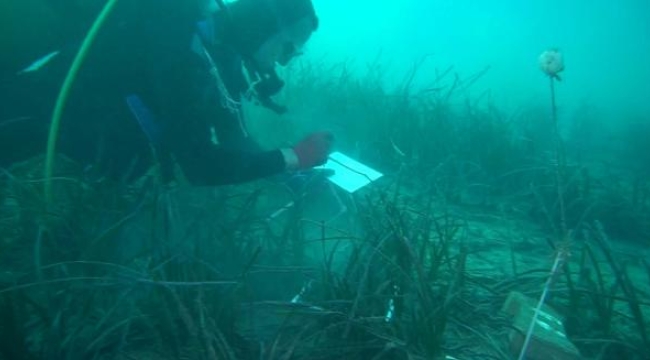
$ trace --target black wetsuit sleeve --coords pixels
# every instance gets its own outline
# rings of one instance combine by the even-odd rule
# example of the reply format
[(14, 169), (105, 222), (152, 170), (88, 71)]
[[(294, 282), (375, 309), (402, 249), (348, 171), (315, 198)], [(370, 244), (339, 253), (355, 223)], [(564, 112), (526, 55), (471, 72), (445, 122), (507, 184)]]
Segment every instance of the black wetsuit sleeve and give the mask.
[[(145, 56), (148, 88), (146, 102), (152, 104), (152, 109), (160, 123), (163, 136), (161, 152), (171, 154), (181, 167), (188, 180), (195, 185), (217, 185), (239, 183), (257, 179), (280, 173), (286, 168), (281, 150), (266, 151), (238, 150), (213, 143), (215, 121), (238, 121), (234, 114), (221, 106), (217, 89), (203, 60), (191, 50), (192, 39), (195, 32), (196, 19), (191, 12), (173, 11), (167, 5), (167, 11), (160, 4), (170, 2), (161, 0), (153, 16), (148, 19), (155, 22), (146, 27), (146, 43), (149, 50)], [(175, 1), (176, 6), (185, 6), (180, 2)]]
[(254, 153), (236, 150), (230, 150), (202, 142), (194, 142), (190, 144), (176, 143), (173, 152), (185, 175), (194, 185), (216, 185), (240, 183), (257, 179), (280, 173), (285, 167), (282, 153), (278, 150), (259, 152)]
[[(194, 111), (189, 111), (184, 115), (168, 119), (166, 134), (167, 138), (165, 142), (189, 181), (196, 185), (218, 185), (238, 183), (249, 181), (280, 173), (285, 169), (284, 159), (280, 150), (265, 151), (245, 150), (234, 150), (214, 144), (212, 131), (203, 118), (215, 112), (202, 110), (202, 114), (194, 114)], [(224, 113), (216, 105), (212, 110)], [(193, 109), (203, 108), (199, 106)]]

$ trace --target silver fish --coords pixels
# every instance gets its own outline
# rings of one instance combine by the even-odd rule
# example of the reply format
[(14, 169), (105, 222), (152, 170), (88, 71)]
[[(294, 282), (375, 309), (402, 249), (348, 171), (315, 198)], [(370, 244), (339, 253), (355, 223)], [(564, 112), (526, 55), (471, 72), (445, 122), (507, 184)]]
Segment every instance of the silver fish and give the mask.
[(61, 52), (57, 50), (50, 53), (38, 59), (31, 64), (27, 67), (17, 73), (17, 75), (20, 75), (26, 73), (37, 71), (47, 64), (48, 63), (56, 56)]

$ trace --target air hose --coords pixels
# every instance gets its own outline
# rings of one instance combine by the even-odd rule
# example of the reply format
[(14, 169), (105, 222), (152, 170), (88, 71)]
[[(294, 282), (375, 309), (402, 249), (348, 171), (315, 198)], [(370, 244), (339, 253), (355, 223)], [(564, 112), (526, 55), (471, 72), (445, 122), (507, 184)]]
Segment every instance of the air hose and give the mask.
[(113, 10), (118, 0), (108, 0), (102, 9), (97, 18), (93, 23), (76, 55), (60, 89), (55, 105), (50, 126), (47, 145), (44, 174), (44, 192), (46, 204), (49, 207), (52, 201), (52, 179), (56, 147), (62, 115), (69, 97), (70, 91), (76, 79), (78, 73), (85, 60), (89, 50), (95, 39), (99, 31)]

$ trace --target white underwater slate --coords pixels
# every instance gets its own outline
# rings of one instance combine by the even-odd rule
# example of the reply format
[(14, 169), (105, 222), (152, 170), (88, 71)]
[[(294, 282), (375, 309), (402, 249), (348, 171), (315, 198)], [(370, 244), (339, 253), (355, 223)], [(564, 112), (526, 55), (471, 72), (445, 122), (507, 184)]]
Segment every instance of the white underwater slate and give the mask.
[(383, 174), (347, 156), (340, 152), (335, 152), (330, 155), (327, 163), (319, 168), (331, 171), (334, 173), (328, 177), (329, 181), (338, 186), (349, 193), (353, 193), (380, 178), (384, 175)]

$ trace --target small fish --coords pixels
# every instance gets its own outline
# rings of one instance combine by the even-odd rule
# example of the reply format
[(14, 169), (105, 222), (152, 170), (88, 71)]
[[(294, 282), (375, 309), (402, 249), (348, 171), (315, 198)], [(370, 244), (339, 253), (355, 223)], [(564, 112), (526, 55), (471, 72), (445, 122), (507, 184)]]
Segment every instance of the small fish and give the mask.
[(27, 67), (17, 73), (17, 75), (25, 74), (26, 73), (38, 71), (40, 69), (48, 63), (56, 56), (61, 52), (57, 50), (50, 53), (42, 57), (35, 61)]
[(392, 139), (392, 138), (389, 139), (390, 141), (394, 151), (401, 157), (406, 157), (406, 154), (396, 145)]
[(0, 128), (11, 125), (12, 124), (20, 122), (27, 120), (32, 120), (32, 117), (26, 116), (21, 116), (23, 117), (19, 117), (6, 120), (0, 121)]

